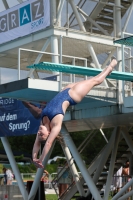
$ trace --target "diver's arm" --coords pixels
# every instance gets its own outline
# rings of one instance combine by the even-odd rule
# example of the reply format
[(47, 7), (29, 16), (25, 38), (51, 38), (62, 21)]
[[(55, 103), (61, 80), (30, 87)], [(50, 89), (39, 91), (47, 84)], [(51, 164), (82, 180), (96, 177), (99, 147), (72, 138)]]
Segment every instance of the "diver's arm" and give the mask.
[(37, 159), (37, 156), (40, 149), (40, 143), (38, 139), (38, 135), (37, 134), (36, 138), (33, 148), (32, 153), (32, 157), (33, 161)]
[(42, 109), (29, 102), (26, 102), (22, 101), (22, 102), (26, 108), (28, 108), (32, 115), (37, 119), (41, 117), (41, 115)]
[(50, 134), (47, 140), (43, 149), (42, 154), (39, 159), (41, 161), (43, 161), (50, 149), (53, 143), (53, 142), (56, 138), (60, 132), (61, 128), (59, 125), (58, 126), (54, 126), (51, 130)]

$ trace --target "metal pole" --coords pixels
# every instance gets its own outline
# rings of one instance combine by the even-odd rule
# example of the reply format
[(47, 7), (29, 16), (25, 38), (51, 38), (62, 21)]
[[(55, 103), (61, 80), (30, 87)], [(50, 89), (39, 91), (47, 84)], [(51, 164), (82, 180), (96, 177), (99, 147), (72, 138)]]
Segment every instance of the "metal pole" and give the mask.
[[(44, 52), (47, 48), (50, 43), (50, 38), (48, 38), (45, 43), (41, 51)], [(34, 63), (35, 64), (39, 63), (39, 62), (41, 59), (43, 55), (44, 54), (39, 53), (39, 54), (36, 59)], [(33, 73), (35, 70), (36, 69), (30, 69), (29, 73), (28, 73), (27, 77), (31, 77)]]
[(119, 127), (116, 133), (116, 136), (114, 146), (112, 150), (112, 152), (110, 164), (109, 170), (107, 178), (107, 180), (105, 189), (104, 198), (102, 199), (107, 200), (109, 196), (110, 188), (112, 180), (114, 168), (115, 161), (116, 157), (117, 151), (118, 146), (120, 137), (120, 129)]
[[(120, 199), (122, 200), (121, 198), (118, 198), (122, 196), (120, 195), (124, 195), (122, 194), (127, 191), (127, 190), (133, 183), (133, 179), (132, 179), (122, 188), (121, 189), (112, 199), (113, 200), (119, 200), (117, 199), (121, 200)], [(126, 195), (127, 195), (128, 195), (128, 198), (130, 196), (133, 194), (133, 190), (132, 191), (127, 193)], [(127, 198), (127, 196), (125, 198), (125, 195), (123, 196), (124, 198), (123, 199), (124, 200)], [(131, 192), (132, 192), (132, 193), (131, 193)], [(130, 194), (129, 194), (129, 193), (130, 193)]]
[(20, 48), (18, 48), (18, 80), (20, 80), (20, 52), (21, 52)]
[[(120, 9), (121, 4), (121, 0), (115, 0), (115, 14), (116, 30), (116, 36), (117, 38), (121, 38), (121, 7)], [(120, 104), (124, 103), (123, 102), (122, 93), (122, 88), (123, 90), (122, 86), (122, 82), (120, 79), (118, 82), (118, 89), (117, 96), (119, 107), (120, 110), (121, 108)], [(118, 62), (120, 60), (122, 60), (122, 58), (121, 47), (117, 47), (117, 58)], [(119, 67), (118, 71), (122, 71), (122, 63), (119, 63)]]
[[(129, 71), (131, 74), (132, 65), (132, 61), (133, 60), (129, 59), (129, 70), (131, 71)], [(130, 96), (132, 96), (132, 82), (130, 82)], [(129, 50), (129, 57), (131, 57), (131, 47)]]
[(56, 0), (55, 1), (51, 0), (50, 1), (50, 25), (53, 26), (54, 26), (54, 24), (56, 21)]
[(61, 0), (63, 1), (59, 0), (61, 1), (61, 2), (57, 15), (55, 25), (58, 25), (59, 17), (60, 19), (61, 14), (64, 4), (65, 0)]
[(105, 151), (106, 153), (106, 145), (102, 150), (100, 154), (96, 157), (89, 167), (88, 170), (89, 174), (92, 175), (97, 168), (97, 167), (99, 164), (102, 157), (104, 153)]
[[(92, 58), (93, 61), (96, 67), (96, 68), (100, 69), (99, 61), (98, 60), (94, 50), (91, 44), (88, 42), (88, 49)], [(104, 80), (104, 84), (108, 89), (108, 85), (106, 81), (107, 80)]]
[(108, 143), (108, 141), (102, 129), (100, 129), (100, 131), (106, 142)]
[(9, 9), (9, 6), (6, 0), (2, 0), (6, 10)]
[(109, 32), (108, 34), (107, 30), (105, 30), (98, 24), (90, 17), (84, 12), (81, 8), (77, 7), (78, 11), (84, 16), (85, 16), (86, 20), (88, 21), (96, 27), (103, 33), (104, 33), (104, 34), (109, 36)]
[[(57, 53), (58, 55), (58, 40), (57, 36), (51, 36), (51, 52), (55, 54)], [(55, 63), (59, 63), (59, 57), (57, 56), (52, 55), (52, 62)], [(58, 72), (53, 72), (54, 75), (55, 73), (55, 75), (60, 73)]]
[(116, 51), (116, 49), (115, 49), (111, 51), (111, 54), (110, 52), (107, 58), (102, 65), (101, 69), (102, 67), (102, 69), (106, 67), (107, 63), (109, 62), (111, 58), (114, 54)]
[(105, 149), (106, 149), (103, 154), (100, 161), (98, 167), (97, 165), (97, 170), (95, 174), (94, 175), (93, 179), (95, 184), (96, 184), (101, 173), (105, 164), (110, 153), (113, 147), (114, 142), (116, 134), (117, 128), (114, 128), (114, 130), (108, 144), (106, 145)]
[[(122, 55), (122, 72), (125, 72), (125, 64), (124, 53), (124, 49), (125, 45), (121, 45), (121, 47), (122, 51), (121, 49)], [(124, 85), (125, 81), (122, 81), (122, 98), (124, 104), (125, 92)], [(124, 37), (124, 35), (122, 31), (121, 36), (123, 39)]]
[(54, 141), (50, 150), (46, 156), (43, 162), (43, 164), (44, 168), (42, 168), (38, 169), (33, 183), (31, 189), (30, 193), (28, 197), (28, 200), (33, 200), (34, 199), (39, 185), (40, 181), (41, 178), (45, 167), (51, 154), (54, 147), (56, 141)]
[(88, 141), (86, 141), (86, 142), (81, 150), (80, 151), (78, 147), (78, 149), (79, 153), (83, 153), (82, 152), (88, 144), (93, 138), (96, 134), (98, 132), (94, 132), (96, 133), (93, 133), (90, 137)]
[(69, 148), (75, 160), (75, 161), (77, 164), (83, 176), (83, 177), (87, 184), (91, 192), (93, 197), (97, 200), (102, 200), (100, 195), (93, 181), (86, 168), (85, 165), (82, 160), (76, 148), (76, 147), (71, 138), (69, 135), (69, 134), (64, 125), (63, 124), (61, 131), (63, 138), (65, 142)]
[(94, 131), (91, 131), (80, 145), (79, 144), (78, 151), (83, 147), (81, 146), (84, 146), (89, 138), (90, 138)]
[(76, 18), (80, 28), (80, 30), (86, 32), (86, 30), (81, 19), (76, 6), (74, 2), (74, 0), (69, 0), (69, 4), (70, 3)]
[[(87, 60), (88, 59), (84, 60), (84, 66), (87, 67)], [(85, 76), (85, 80), (87, 80), (87, 76)]]
[(69, 18), (68, 5), (68, 1), (66, 1), (66, 15), (67, 27), (69, 30)]
[(64, 147), (62, 144), (62, 148), (65, 154), (68, 161), (68, 164), (70, 168), (73, 175), (73, 177), (75, 181), (77, 188), (80, 194), (80, 195), (85, 197), (85, 193), (80, 181), (80, 178), (75, 165), (74, 162), (73, 158), (70, 152), (68, 147), (65, 145)]
[(117, 200), (123, 200), (127, 199), (127, 198), (132, 196), (133, 194), (133, 190), (129, 192), (124, 195)]
[(18, 185), (24, 200), (27, 200), (28, 198), (28, 194), (26, 190), (21, 176), (18, 168), (16, 164), (16, 162), (13, 155), (10, 145), (6, 137), (1, 137), (1, 140), (3, 145), (8, 158), (11, 165), (13, 171), (15, 175), (16, 179), (18, 183)]
[(122, 129), (122, 134), (124, 138), (125, 139), (127, 144), (128, 144), (129, 148), (133, 155), (133, 142), (131, 137), (128, 132), (127, 128), (122, 128), (121, 131)]
[[(110, 153), (113, 147), (114, 142), (116, 134), (116, 132), (117, 128), (114, 128), (113, 134), (112, 134), (110, 139), (108, 143), (100, 156), (100, 157), (99, 161), (97, 165), (97, 169), (93, 177), (93, 180), (95, 184), (96, 184), (103, 169)], [(89, 194), (90, 193), (89, 189), (87, 193)]]
[(127, 17), (125, 24), (123, 28), (123, 32), (125, 32), (129, 21), (132, 13), (133, 7), (133, 1), (130, 7), (130, 10)]
[[(62, 36), (60, 36), (60, 58), (59, 56), (60, 60), (60, 63), (62, 63)], [(59, 89), (61, 92), (62, 88), (62, 72), (60, 72), (60, 78), (59, 82), (60, 80), (59, 85)]]
[[(75, 58), (73, 58), (72, 63), (72, 65), (75, 65)], [(73, 74), (73, 81), (75, 84), (75, 74)]]

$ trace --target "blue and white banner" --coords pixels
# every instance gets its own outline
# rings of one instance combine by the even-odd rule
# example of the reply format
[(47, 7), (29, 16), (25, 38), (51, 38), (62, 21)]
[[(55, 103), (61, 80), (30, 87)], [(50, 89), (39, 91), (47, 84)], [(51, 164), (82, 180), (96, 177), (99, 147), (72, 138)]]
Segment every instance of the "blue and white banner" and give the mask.
[(48, 26), (50, 26), (50, 9), (49, 0), (29, 0), (25, 2), (9, 9), (0, 13), (0, 44), (10, 41), (15, 39), (32, 33), (45, 28)]
[[(36, 134), (38, 130), (38, 128), (40, 124), (40, 118), (36, 118), (34, 114), (31, 111), (31, 110), (26, 107), (23, 102), (9, 98), (10, 99), (4, 98), (0, 98), (0, 137), (9, 136), (18, 136), (23, 135)], [(40, 108), (40, 105), (36, 105), (32, 104), (35, 108)]]

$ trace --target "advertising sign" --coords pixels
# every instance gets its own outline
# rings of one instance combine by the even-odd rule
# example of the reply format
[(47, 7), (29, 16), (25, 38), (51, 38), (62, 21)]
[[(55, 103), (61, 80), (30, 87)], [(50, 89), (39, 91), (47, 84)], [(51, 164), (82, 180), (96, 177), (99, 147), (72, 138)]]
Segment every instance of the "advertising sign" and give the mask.
[(32, 33), (45, 28), (50, 25), (50, 9), (49, 0), (29, 0), (12, 8), (11, 8), (0, 13), (0, 44), (10, 41), (15, 39)]
[[(21, 103), (21, 101), (9, 98), (0, 98), (0, 137), (9, 136), (17, 136), (24, 135), (35, 134), (37, 133), (41, 118), (39, 117), (35, 117), (35, 116), (31, 110), (26, 107), (22, 101)], [(32, 105), (36, 108), (38, 108), (41, 106), (39, 105)]]

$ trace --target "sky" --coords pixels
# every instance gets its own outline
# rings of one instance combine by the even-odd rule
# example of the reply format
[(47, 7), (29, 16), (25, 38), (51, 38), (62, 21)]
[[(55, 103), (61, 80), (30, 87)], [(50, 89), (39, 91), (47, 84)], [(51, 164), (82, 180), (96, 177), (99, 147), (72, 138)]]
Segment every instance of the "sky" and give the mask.
[[(11, 82), (9, 81), (17, 80), (17, 71), (12, 69), (4, 69), (2, 68), (0, 72), (1, 76), (1, 77), (0, 83)], [(19, 2), (29, 1), (27, 0), (7, 0), (8, 4), (10, 8), (19, 4)], [(132, 22), (133, 16), (133, 12), (129, 21), (128, 27), (127, 28), (127, 32), (132, 33), (133, 33)], [(89, 2), (90, 13), (93, 8), (95, 4), (95, 3), (91, 1), (93, 0), (88, 0), (87, 3), (87, 5), (89, 5), (88, 4)], [(5, 9), (4, 5), (2, 1), (3, 0), (0, 0), (0, 12), (4, 11)], [(21, 72), (21, 76), (22, 76), (21, 78), (25, 77), (23, 78), (25, 78), (27, 73), (25, 72)], [(75, 4), (76, 4), (80, 1), (78, 0), (74, 0)], [(65, 12), (61, 12), (64, 13), (63, 15), (65, 15), (66, 12), (66, 8), (64, 8), (65, 10)], [(88, 6), (84, 6), (86, 7), (83, 8), (85, 9), (87, 8), (88, 10)], [(66, 16), (64, 16), (64, 21), (65, 19), (66, 21)], [(71, 13), (71, 9), (69, 5), (69, 7)], [(125, 15), (128, 16), (128, 13)], [(1, 65), (0, 67), (2, 67)]]

